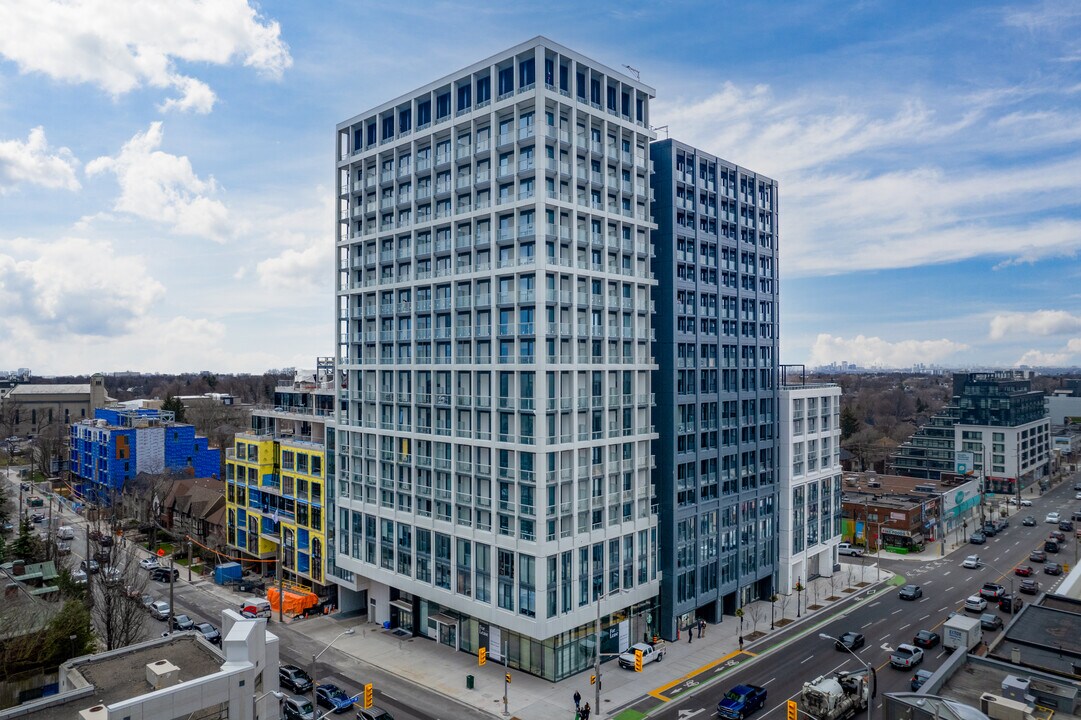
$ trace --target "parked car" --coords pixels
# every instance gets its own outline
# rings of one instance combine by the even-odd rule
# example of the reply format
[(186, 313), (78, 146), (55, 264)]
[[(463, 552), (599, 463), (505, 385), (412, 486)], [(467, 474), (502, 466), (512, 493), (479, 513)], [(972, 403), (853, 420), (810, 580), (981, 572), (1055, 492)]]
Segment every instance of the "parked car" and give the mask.
[(216, 645), (221, 646), (222, 639), (220, 631), (210, 623), (204, 623), (195, 624), (195, 629), (199, 631), (208, 642)]
[(1023, 602), (1020, 598), (1013, 595), (1007, 594), (998, 600), (998, 609), (1009, 614), (1013, 614), (1017, 612), (1021, 609)]
[(194, 621), (187, 614), (182, 614), (178, 615), (174, 615), (171, 619), (170, 626), (171, 630), (184, 631), (194, 629), (195, 625)]
[(1022, 525), (1027, 526), (1033, 526), (1037, 525), (1036, 520), (1033, 516), (1030, 515), (1025, 517), (1022, 521)]
[(913, 638), (913, 644), (922, 648), (932, 648), (939, 644), (941, 639), (938, 633), (930, 630), (919, 630)]
[(153, 570), (161, 566), (156, 558), (152, 557), (142, 558), (139, 563), (139, 567), (146, 570)]
[(354, 697), (350, 695), (336, 685), (332, 684), (321, 684), (316, 688), (317, 705), (330, 709), (336, 714), (344, 713), (350, 709), (355, 702)]
[(968, 555), (962, 563), (962, 567), (968, 569), (978, 569), (980, 565), (980, 555)]
[(901, 644), (891, 653), (890, 660), (890, 665), (895, 668), (909, 669), (921, 663), (924, 655), (923, 650), (910, 644)]
[(140, 599), (142, 604), (145, 609), (149, 610), (155, 601), (153, 596), (149, 594), (143, 594)]
[(978, 612), (982, 613), (987, 608), (987, 602), (985, 598), (978, 595), (971, 595), (965, 601), (964, 610), (968, 612)]
[(1026, 498), (1022, 498), (1020, 502), (1020, 505), (1024, 507), (1028, 507), (1032, 506), (1032, 502), (1031, 500)]
[(1039, 585), (1038, 581), (1031, 579), (1025, 579), (1020, 582), (1018, 589), (1019, 592), (1025, 594), (1032, 594), (1034, 595), (1038, 593)]
[(71, 543), (66, 541), (59, 541), (56, 545), (56, 549), (57, 555), (70, 555), (72, 552)]
[(898, 593), (898, 597), (903, 600), (914, 600), (922, 596), (922, 591), (921, 586), (909, 584), (902, 587)]
[(1045, 518), (1045, 522), (1055, 524), (1059, 523), (1061, 519), (1060, 512), (1049, 512)]
[(88, 581), (88, 575), (84, 569), (77, 569), (71, 572), (71, 576), (72, 582), (78, 585), (85, 585)]
[(158, 601), (154, 601), (150, 606), (150, 613), (154, 618), (165, 621), (171, 614), (171, 608), (169, 602), (160, 600)]
[(932, 671), (926, 670), (917, 670), (910, 682), (910, 687), (913, 692), (918, 691), (933, 674)]
[(1014, 572), (1015, 576), (1026, 577), (1033, 575), (1034, 569), (1029, 565), (1020, 565), (1015, 568)]
[(1045, 551), (1041, 549), (1036, 549), (1038, 550), (1034, 550), (1030, 553), (1029, 560), (1032, 562), (1044, 563), (1047, 559), (1047, 555)]
[(108, 586), (113, 586), (123, 581), (124, 575), (121, 569), (110, 566), (105, 566), (101, 572), (101, 576), (104, 583)]
[(1056, 576), (1061, 575), (1063, 571), (1062, 567), (1059, 563), (1055, 562), (1049, 562), (1044, 565), (1043, 572), (1049, 575)]
[(279, 666), (279, 685), (296, 693), (305, 694), (311, 690), (312, 686), (312, 679), (307, 672), (296, 666), (287, 664)]
[(990, 613), (986, 613), (981, 615), (980, 619), (981, 623), (981, 627), (985, 630), (995, 631), (1003, 627), (1003, 622), (1000, 616)]
[(981, 528), (981, 532), (987, 536), (995, 536), (999, 530), (994, 523), (990, 521), (988, 521), (983, 524)]
[(286, 720), (314, 720), (316, 715), (314, 706), (307, 698), (294, 695), (286, 695), (282, 701), (282, 717)]
[(90, 574), (96, 574), (100, 568), (99, 563), (95, 560), (92, 559), (88, 561), (84, 560), (80, 561), (79, 569)]
[(175, 581), (179, 578), (179, 571), (173, 568), (160, 567), (150, 571), (150, 579), (154, 581), (167, 583)]
[(45, 514), (38, 512), (34, 512), (30, 517), (31, 521), (36, 524), (38, 523), (42, 523), (46, 518)]
[(851, 650), (856, 650), (864, 646), (865, 642), (865, 638), (863, 634), (854, 632), (846, 632), (839, 637), (835, 642), (835, 648), (842, 651), (846, 649)]
[(995, 601), (1006, 593), (1006, 588), (1002, 585), (997, 583), (987, 582), (982, 587), (979, 594), (983, 598)]
[(864, 549), (847, 542), (843, 542), (838, 545), (838, 554), (843, 555), (859, 557), (864, 555)]
[(972, 534), (969, 539), (970, 544), (974, 544), (981, 545), (986, 543), (986, 536), (984, 533), (977, 531)]

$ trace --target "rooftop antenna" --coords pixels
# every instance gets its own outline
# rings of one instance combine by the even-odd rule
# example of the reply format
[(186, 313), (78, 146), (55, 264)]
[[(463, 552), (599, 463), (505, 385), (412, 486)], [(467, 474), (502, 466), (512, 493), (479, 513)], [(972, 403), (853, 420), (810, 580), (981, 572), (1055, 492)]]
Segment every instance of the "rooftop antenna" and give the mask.
[(622, 67), (626, 68), (632, 73), (633, 73), (636, 79), (640, 80), (640, 71), (635, 68), (627, 64), (623, 64)]
[(662, 126), (650, 126), (650, 130), (656, 132), (664, 130), (666, 138), (666, 140), (669, 136), (669, 127), (667, 124)]

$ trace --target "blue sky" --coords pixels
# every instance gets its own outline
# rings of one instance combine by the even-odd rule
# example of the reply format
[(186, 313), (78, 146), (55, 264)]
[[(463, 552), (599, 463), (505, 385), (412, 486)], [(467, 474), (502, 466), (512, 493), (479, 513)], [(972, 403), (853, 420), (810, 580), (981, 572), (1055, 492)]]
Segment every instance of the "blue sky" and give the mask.
[(38, 374), (122, 370), (261, 372), (269, 367), (308, 366), (333, 351), (334, 123), (539, 33), (610, 66), (633, 65), (658, 92), (651, 117), (674, 137), (780, 180), (781, 361), (815, 364), (846, 360), (864, 365), (1081, 365), (1081, 2), (698, 2), (327, 2), (321, 3), (172, 0), (168, 3), (95, 0), (0, 2), (0, 367), (30, 367)]

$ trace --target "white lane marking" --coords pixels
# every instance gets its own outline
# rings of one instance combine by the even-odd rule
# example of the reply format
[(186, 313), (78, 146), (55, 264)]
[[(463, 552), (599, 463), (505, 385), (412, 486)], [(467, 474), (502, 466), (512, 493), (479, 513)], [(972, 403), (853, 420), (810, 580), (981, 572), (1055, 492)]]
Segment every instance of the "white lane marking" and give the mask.
[(901, 626), (902, 627), (898, 628), (899, 632), (900, 630), (904, 630), (912, 625), (910, 624), (912, 623)]
[(947, 653), (944, 649), (941, 653), (936, 656), (936, 659), (940, 659), (948, 654)]
[(955, 586), (950, 586), (952, 587), (947, 588), (947, 592), (951, 591), (955, 589)]
[(903, 609), (897, 609), (891, 613), (891, 615), (895, 615), (903, 611)]
[(942, 574), (943, 576), (944, 577), (949, 575), (953, 571), (947, 571)]
[(865, 629), (871, 625), (874, 624), (870, 622), (866, 624), (862, 626), (861, 625), (861, 629)]
[(919, 623), (920, 622), (927, 619), (931, 616), (928, 614), (923, 616), (919, 619)]
[(882, 603), (880, 602), (882, 601), (877, 601), (875, 602), (870, 604), (868, 607), (874, 607)]
[(939, 609), (939, 612), (945, 611), (950, 607), (948, 606), (943, 606), (943, 607)]
[(767, 685), (776, 680), (776, 677), (772, 678), (771, 678), (763, 683), (763, 685)]
[(804, 664), (809, 661), (813, 659), (814, 655), (811, 655), (801, 662), (800, 664)]
[(883, 641), (888, 640), (890, 636), (889, 634), (879, 639)]

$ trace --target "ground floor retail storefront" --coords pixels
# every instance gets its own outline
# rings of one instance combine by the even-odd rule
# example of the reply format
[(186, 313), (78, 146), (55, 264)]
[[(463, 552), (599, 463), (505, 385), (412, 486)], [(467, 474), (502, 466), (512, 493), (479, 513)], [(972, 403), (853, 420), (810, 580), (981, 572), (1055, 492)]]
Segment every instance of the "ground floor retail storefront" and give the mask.
[[(554, 681), (561, 680), (592, 668), (597, 653), (595, 623), (591, 621), (571, 631), (542, 640), (535, 639), (482, 620), (443, 607), (432, 601), (402, 593), (390, 602), (390, 619), (385, 626), (403, 635), (425, 638), (453, 649), (475, 655), (481, 647), (487, 648), (488, 661), (503, 664), (505, 655), (507, 667)], [(635, 643), (652, 638), (657, 609), (653, 601), (647, 601), (601, 617), (601, 654), (609, 660)]]

